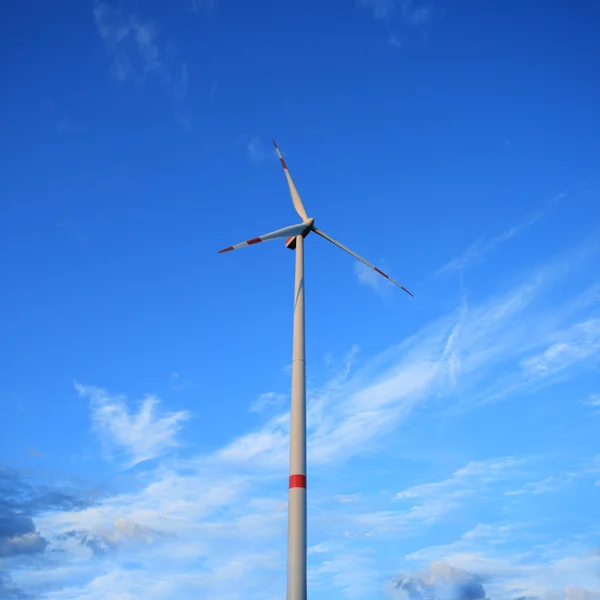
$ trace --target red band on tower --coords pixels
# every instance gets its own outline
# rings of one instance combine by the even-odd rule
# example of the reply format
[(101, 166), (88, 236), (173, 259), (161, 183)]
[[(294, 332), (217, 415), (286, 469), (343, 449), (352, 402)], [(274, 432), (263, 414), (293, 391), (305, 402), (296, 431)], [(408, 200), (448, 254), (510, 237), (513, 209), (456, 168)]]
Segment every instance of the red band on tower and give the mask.
[(306, 476), (301, 474), (296, 474), (289, 477), (289, 489), (296, 488), (302, 488), (306, 489), (307, 483)]

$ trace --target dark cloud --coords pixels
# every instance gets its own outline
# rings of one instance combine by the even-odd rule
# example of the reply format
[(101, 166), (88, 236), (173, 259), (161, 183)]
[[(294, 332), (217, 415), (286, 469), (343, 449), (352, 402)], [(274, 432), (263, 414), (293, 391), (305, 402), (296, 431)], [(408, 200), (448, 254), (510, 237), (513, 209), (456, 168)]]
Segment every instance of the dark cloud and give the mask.
[(439, 563), (434, 563), (431, 567), (431, 572), (413, 576), (401, 576), (396, 582), (394, 586), (398, 600), (489, 600), (480, 578), (463, 570)]
[[(402, 576), (394, 582), (394, 600), (494, 600), (487, 596), (481, 577), (443, 563), (432, 563), (429, 572), (408, 576)], [(521, 596), (513, 600), (541, 600), (537, 597), (528, 596)]]
[(105, 530), (103, 534), (99, 534), (84, 530), (75, 530), (69, 531), (64, 534), (64, 539), (73, 539), (92, 551), (96, 555), (102, 556), (124, 545), (139, 544), (139, 543), (148, 544), (160, 539), (164, 539), (169, 537), (173, 537), (173, 534), (159, 531), (121, 518), (114, 522), (112, 531)]
[(97, 556), (103, 556), (111, 549), (111, 545), (108, 540), (100, 536), (87, 531), (78, 531), (75, 530), (64, 533), (64, 539), (68, 539), (71, 538), (76, 540), (83, 546), (88, 548)]
[(49, 484), (29, 476), (29, 481), (25, 480), (24, 472), (4, 466), (0, 466), (0, 557), (8, 557), (43, 553), (49, 542), (37, 532), (34, 520), (35, 515), (48, 511), (79, 510), (92, 505), (92, 501), (79, 492), (70, 490), (63, 484)]

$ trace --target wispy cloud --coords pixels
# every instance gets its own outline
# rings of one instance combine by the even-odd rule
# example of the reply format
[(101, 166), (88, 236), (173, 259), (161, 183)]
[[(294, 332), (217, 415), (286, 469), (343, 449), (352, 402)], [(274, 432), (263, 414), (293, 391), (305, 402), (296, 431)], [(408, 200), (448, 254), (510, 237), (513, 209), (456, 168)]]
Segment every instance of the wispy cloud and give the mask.
[(358, 0), (358, 5), (372, 11), (373, 15), (376, 19), (388, 21), (397, 15), (406, 25), (413, 26), (422, 26), (430, 23), (434, 15), (434, 9), (432, 4), (413, 0)]
[(367, 499), (356, 496), (352, 497), (357, 506), (349, 506), (346, 513), (338, 511), (335, 519), (330, 517), (329, 530), (336, 528), (353, 537), (375, 537), (379, 539), (397, 536), (399, 531), (403, 536), (419, 534), (423, 535), (426, 528), (433, 527), (453, 515), (460, 515), (467, 506), (476, 506), (486, 502), (489, 497), (497, 497), (522, 477), (527, 460), (507, 457), (472, 462), (457, 470), (449, 477), (441, 481), (414, 486), (398, 492), (392, 499), (392, 504), (380, 510), (369, 510)]
[(182, 411), (161, 414), (157, 409), (160, 402), (155, 396), (146, 396), (139, 405), (137, 412), (131, 412), (127, 406), (123, 396), (112, 396), (102, 389), (75, 383), (75, 389), (83, 396), (89, 398), (94, 425), (107, 452), (123, 460), (126, 467), (131, 467), (143, 461), (161, 456), (166, 451), (178, 446), (177, 435), (184, 421), (191, 417), (187, 411)]
[(133, 14), (124, 14), (120, 8), (113, 8), (104, 2), (97, 2), (93, 10), (94, 19), (100, 36), (111, 54), (113, 62), (111, 68), (112, 75), (121, 82), (129, 79), (141, 82), (150, 74), (159, 75), (165, 84), (169, 77), (158, 46), (156, 29), (151, 21), (143, 21)]
[(483, 495), (488, 491), (491, 485), (513, 477), (523, 461), (510, 457), (485, 461), (474, 461), (453, 473), (451, 477), (444, 481), (416, 486), (400, 492), (396, 496), (397, 500), (419, 502), (403, 515), (406, 519), (422, 521), (426, 523), (431, 523), (442, 515), (459, 507), (466, 498), (475, 495)]
[(516, 496), (530, 494), (535, 495), (555, 492), (561, 490), (568, 482), (568, 478), (559, 478), (554, 476), (550, 476), (540, 481), (526, 483), (522, 488), (505, 492), (505, 495), (510, 496)]
[[(329, 388), (316, 394), (309, 390), (308, 413), (308, 451), (311, 464), (324, 464), (337, 460), (344, 460), (375, 444), (407, 418), (417, 405), (432, 397), (454, 399), (448, 405), (450, 411), (466, 410), (482, 404), (534, 389), (558, 376), (567, 377), (588, 365), (600, 354), (595, 321), (581, 320), (582, 311), (589, 311), (589, 289), (560, 304), (542, 308), (537, 304), (559, 282), (563, 283), (573, 266), (595, 254), (585, 243), (581, 248), (528, 274), (523, 283), (478, 305), (466, 305), (432, 323), (401, 344), (362, 366), (341, 387)], [(268, 421), (261, 430), (238, 439), (222, 451), (222, 456), (235, 462), (272, 465), (285, 463), (289, 417), (287, 413)], [(547, 353), (558, 342), (568, 344), (569, 350)]]
[(589, 395), (584, 404), (594, 409), (591, 414), (595, 416), (600, 416), (600, 394), (594, 393)]
[(216, 0), (187, 0), (191, 2), (190, 3), (191, 10), (194, 12), (199, 12), (201, 9), (205, 11), (210, 13), (215, 8), (216, 4)]
[(187, 64), (176, 60), (176, 48), (172, 42), (162, 44), (155, 24), (150, 20), (141, 18), (133, 12), (126, 12), (120, 7), (114, 7), (105, 2), (97, 1), (93, 10), (93, 14), (97, 30), (111, 58), (111, 75), (120, 82), (130, 81), (141, 87), (150, 78), (156, 80), (171, 96), (175, 103), (178, 122), (184, 130), (188, 131), (193, 127), (192, 114), (187, 103), (190, 77)]
[(369, 10), (375, 19), (384, 23), (388, 33), (388, 42), (390, 46), (399, 48), (404, 46), (406, 38), (410, 35), (413, 30), (425, 32), (436, 18), (437, 11), (431, 2), (424, 2), (417, 0), (357, 0), (358, 6)]
[(413, 26), (421, 26), (428, 25), (434, 17), (434, 8), (430, 3), (426, 3), (413, 0), (403, 0), (400, 5), (402, 14), (407, 23)]
[(358, 5), (373, 11), (373, 16), (377, 19), (381, 19), (388, 20), (396, 10), (396, 0), (358, 0)]
[(44, 112), (53, 116), (57, 132), (61, 134), (82, 134), (88, 131), (87, 126), (80, 120), (70, 115), (65, 114), (64, 111), (59, 110), (54, 102), (47, 101), (43, 105), (43, 110)]
[(549, 377), (557, 374), (570, 367), (575, 363), (583, 363), (586, 359), (595, 357), (600, 350), (600, 319), (592, 318), (575, 324), (564, 331), (554, 334), (552, 343), (542, 352), (526, 358), (521, 363), (526, 376), (536, 377), (540, 376)]
[(27, 452), (28, 456), (35, 458), (41, 459), (45, 458), (45, 454), (37, 449), (33, 448), (30, 448)]
[(257, 137), (254, 137), (247, 143), (246, 148), (247, 152), (250, 159), (253, 164), (257, 165), (263, 162), (265, 158), (265, 154), (262, 143), (261, 139)]
[(589, 406), (596, 407), (600, 407), (600, 394), (594, 393), (589, 395), (585, 403)]
[(250, 412), (260, 412), (268, 408), (280, 406), (287, 397), (283, 394), (272, 392), (268, 392), (260, 395), (252, 404), (250, 408)]
[(504, 231), (487, 241), (478, 240), (468, 247), (461, 256), (452, 260), (438, 270), (435, 275), (450, 275), (463, 270), (475, 263), (484, 259), (486, 255), (491, 253), (504, 243), (528, 230), (545, 216), (550, 206), (555, 204), (566, 196), (566, 192), (562, 192), (549, 200), (545, 207), (528, 215), (519, 223)]
[(384, 297), (389, 290), (391, 284), (380, 275), (365, 265), (355, 260), (354, 267), (355, 275), (360, 283), (372, 288), (376, 293), (383, 297)]

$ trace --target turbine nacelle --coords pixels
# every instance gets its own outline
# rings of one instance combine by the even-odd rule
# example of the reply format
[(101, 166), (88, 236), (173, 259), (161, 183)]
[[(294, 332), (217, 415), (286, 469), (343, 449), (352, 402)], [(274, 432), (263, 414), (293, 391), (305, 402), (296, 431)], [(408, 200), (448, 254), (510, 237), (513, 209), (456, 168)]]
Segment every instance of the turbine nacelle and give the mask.
[[(313, 228), (314, 218), (310, 218), (305, 221), (306, 229), (300, 233), (304, 239), (308, 235)], [(296, 242), (297, 236), (293, 236), (286, 239), (285, 244), (286, 247), (291, 250), (295, 250), (296, 246)]]

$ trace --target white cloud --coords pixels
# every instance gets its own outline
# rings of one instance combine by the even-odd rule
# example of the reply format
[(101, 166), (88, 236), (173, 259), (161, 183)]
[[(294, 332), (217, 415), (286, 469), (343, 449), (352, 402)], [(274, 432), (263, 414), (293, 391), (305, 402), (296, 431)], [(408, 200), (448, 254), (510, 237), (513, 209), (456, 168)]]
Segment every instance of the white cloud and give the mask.
[(283, 394), (272, 392), (268, 392), (260, 395), (252, 404), (250, 408), (250, 412), (260, 412), (268, 408), (280, 406), (287, 397)]
[(310, 584), (315, 587), (321, 585), (326, 584), (340, 591), (344, 598), (361, 600), (368, 597), (376, 589), (380, 587), (379, 579), (380, 575), (376, 568), (374, 557), (370, 555), (368, 551), (360, 550), (353, 552), (340, 550), (326, 558), (317, 566), (310, 567), (308, 575)]
[(589, 395), (585, 403), (586, 405), (594, 407), (600, 407), (600, 394), (596, 393), (594, 393)]
[(536, 495), (540, 494), (549, 493), (561, 490), (568, 482), (568, 480), (551, 476), (539, 481), (526, 483), (522, 488), (505, 492), (505, 495), (510, 496), (516, 496), (528, 494)]
[(480, 496), (487, 492), (492, 484), (512, 478), (524, 461), (510, 457), (483, 461), (472, 461), (464, 467), (454, 472), (451, 477), (440, 482), (419, 485), (399, 492), (396, 496), (396, 500), (417, 502), (410, 510), (402, 512), (402, 518), (407, 521), (415, 520), (427, 523), (431, 523), (451, 511), (456, 510), (463, 505), (465, 500), (476, 495)]
[(522, 366), (526, 374), (533, 377), (540, 376), (548, 377), (556, 374), (572, 366), (576, 363), (583, 363), (587, 358), (595, 357), (600, 349), (600, 319), (588, 319), (552, 336), (555, 341), (541, 353), (528, 357), (522, 361)]
[[(157, 467), (146, 473), (147, 483), (135, 491), (116, 494), (85, 510), (45, 514), (36, 520), (41, 533), (52, 539), (52, 547), (73, 571), (85, 568), (85, 572), (62, 574), (64, 582), (68, 579), (78, 582), (73, 586), (50, 591), (47, 596), (50, 600), (83, 598), (104, 599), (138, 597), (152, 598), (177, 597), (186, 600), (198, 597), (199, 592), (212, 598), (232, 600), (241, 594), (255, 598), (257, 589), (274, 594), (284, 586), (286, 513), (277, 510), (286, 490), (283, 484), (280, 493), (265, 489), (264, 480), (259, 473), (249, 477), (210, 463), (205, 457), (190, 461), (178, 461), (173, 465)], [(45, 569), (28, 571), (27, 583), (37, 580), (39, 586), (47, 586), (54, 574)], [(131, 560), (137, 565), (133, 571), (123, 566)], [(83, 555), (79, 549), (87, 549)]]
[(127, 406), (123, 396), (112, 396), (102, 389), (76, 383), (75, 388), (81, 395), (90, 399), (93, 422), (107, 451), (112, 452), (125, 459), (125, 466), (130, 467), (146, 460), (160, 456), (168, 450), (178, 446), (176, 437), (183, 422), (191, 416), (187, 411), (160, 414), (157, 409), (160, 402), (155, 396), (147, 396), (139, 405), (138, 412), (131, 412)]
[(141, 21), (134, 14), (126, 15), (119, 9), (115, 9), (103, 2), (97, 2), (94, 8), (93, 13), (96, 25), (101, 38), (109, 50), (113, 60), (111, 71), (112, 75), (121, 82), (130, 79), (141, 81), (149, 74), (158, 74), (164, 78), (168, 77), (162, 60), (157, 42), (157, 34), (154, 25), (149, 21)]

